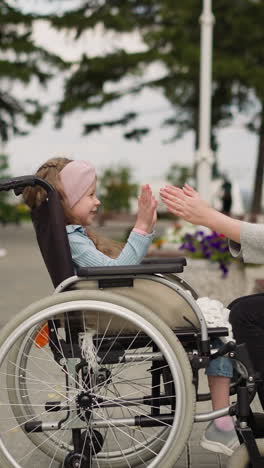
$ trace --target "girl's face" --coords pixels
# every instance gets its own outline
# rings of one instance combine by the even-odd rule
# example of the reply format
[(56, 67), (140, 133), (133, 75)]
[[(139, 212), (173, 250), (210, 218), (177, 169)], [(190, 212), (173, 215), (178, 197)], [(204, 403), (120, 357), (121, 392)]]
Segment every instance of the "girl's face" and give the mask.
[(72, 213), (73, 217), (77, 220), (80, 225), (85, 226), (90, 225), (93, 221), (97, 211), (98, 206), (102, 203), (97, 199), (96, 194), (96, 179), (79, 201), (74, 205), (72, 209)]

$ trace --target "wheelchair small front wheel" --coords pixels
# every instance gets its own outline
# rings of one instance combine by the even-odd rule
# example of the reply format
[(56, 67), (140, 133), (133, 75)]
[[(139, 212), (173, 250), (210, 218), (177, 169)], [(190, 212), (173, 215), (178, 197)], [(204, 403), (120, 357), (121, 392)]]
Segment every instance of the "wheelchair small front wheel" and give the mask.
[[(183, 347), (168, 326), (147, 308), (130, 299), (103, 291), (73, 291), (43, 299), (23, 311), (6, 326), (0, 337), (0, 372), (7, 377), (6, 384), (1, 383), (1, 401), (5, 401), (2, 407), (0, 422), (1, 426), (0, 457), (2, 468), (23, 468), (34, 466), (34, 457), (39, 458), (42, 452), (49, 457), (49, 463), (43, 466), (53, 466), (53, 461), (64, 462), (69, 454), (91, 454), (93, 466), (120, 468), (145, 464), (152, 468), (161, 466), (171, 468), (179, 457), (190, 435), (194, 417), (195, 395), (190, 364)], [(168, 395), (168, 380), (163, 381), (163, 369), (168, 370), (173, 384), (170, 386), (172, 394)], [(95, 450), (92, 434), (102, 434)], [(23, 438), (22, 450), (17, 451), (15, 439)], [(81, 450), (86, 440), (91, 440), (90, 450)], [(46, 320), (49, 324), (49, 337), (46, 336)], [(36, 339), (40, 332), (44, 342)], [(120, 328), (117, 332), (114, 323)]]
[(88, 465), (88, 457), (87, 459), (86, 455), (82, 454), (69, 453), (66, 457), (64, 463), (64, 468), (86, 468)]

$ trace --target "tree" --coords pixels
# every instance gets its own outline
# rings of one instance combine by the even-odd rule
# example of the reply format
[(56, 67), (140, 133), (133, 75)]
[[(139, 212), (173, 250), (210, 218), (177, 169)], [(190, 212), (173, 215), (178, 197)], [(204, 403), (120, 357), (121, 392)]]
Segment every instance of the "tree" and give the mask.
[(34, 23), (38, 20), (38, 15), (26, 14), (11, 5), (5, 0), (1, 0), (0, 5), (0, 21), (1, 25), (0, 36), (1, 48), (0, 71), (0, 139), (5, 142), (10, 138), (12, 134), (25, 135), (31, 126), (38, 124), (47, 108), (36, 99), (32, 99), (30, 95), (24, 99), (16, 97), (12, 90), (12, 83), (19, 82), (25, 87), (35, 78), (43, 87), (47, 84), (55, 71), (64, 69), (66, 65), (62, 59), (35, 44), (32, 35)]
[[(8, 159), (7, 155), (3, 154), (0, 154), (0, 180), (3, 179), (8, 178), (9, 176), (8, 172), (9, 168)], [(8, 192), (4, 191), (3, 191), (1, 192), (0, 193), (0, 209), (5, 204), (8, 197)]]
[[(8, 201), (9, 196), (9, 192), (8, 192), (2, 191), (4, 192), (0, 192), (0, 220), (4, 225), (7, 221), (12, 219), (12, 215), (14, 218), (14, 213), (15, 211)], [(9, 177), (9, 175), (8, 170), (9, 172), (8, 156), (4, 154), (0, 154), (0, 180)]]
[[(138, 30), (146, 47), (145, 51), (130, 53), (121, 49), (96, 57), (82, 56), (78, 67), (66, 81), (64, 98), (59, 104), (57, 112), (57, 124), (61, 125), (65, 116), (76, 109), (88, 110), (94, 108), (100, 109), (110, 102), (117, 101), (127, 94), (140, 93), (145, 87), (160, 89), (173, 106), (174, 112), (161, 124), (175, 128), (171, 141), (183, 135), (186, 131), (195, 130), (196, 147), (198, 143), (199, 66), (200, 58), (199, 42), (200, 32), (198, 21), (201, 11), (201, 3), (196, 0), (186, 0), (180, 3), (173, 0), (112, 0), (111, 2), (94, 0), (64, 15), (50, 18), (53, 25), (60, 29), (75, 29), (77, 38), (86, 30), (94, 28), (98, 24), (102, 25), (105, 31), (112, 30), (121, 34)], [(218, 0), (214, 5), (215, 22), (214, 37), (212, 135), (212, 147), (214, 151), (217, 147), (217, 130), (223, 126), (230, 124), (238, 112), (246, 115), (248, 128), (256, 132), (259, 136), (258, 161), (252, 211), (260, 212), (260, 197), (262, 190), (264, 155), (264, 138), (263, 109), (264, 97), (263, 40), (264, 2), (253, 0)], [(107, 126), (132, 124), (137, 116), (137, 112), (129, 110), (126, 115), (114, 120), (86, 124), (84, 134), (99, 130)], [(148, 80), (144, 72), (151, 63), (160, 63), (163, 68), (163, 75), (159, 78)], [(113, 91), (107, 90), (106, 85), (120, 83), (123, 77), (138, 77), (130, 87)], [(135, 128), (124, 134), (132, 138), (134, 134), (139, 139), (149, 131), (148, 127), (143, 129)], [(260, 111), (256, 109), (256, 101), (260, 107)]]
[(174, 165), (171, 165), (167, 174), (166, 175), (167, 180), (173, 185), (182, 187), (187, 181), (189, 178), (193, 176), (193, 171), (190, 167), (177, 164), (172, 164)]
[(126, 167), (119, 167), (115, 168), (108, 168), (104, 170), (100, 178), (100, 199), (102, 203), (103, 207), (104, 213), (113, 212), (117, 212), (117, 213), (130, 211), (130, 203), (131, 199), (136, 197), (138, 188), (137, 184), (133, 183), (131, 179), (131, 172), (130, 168)]

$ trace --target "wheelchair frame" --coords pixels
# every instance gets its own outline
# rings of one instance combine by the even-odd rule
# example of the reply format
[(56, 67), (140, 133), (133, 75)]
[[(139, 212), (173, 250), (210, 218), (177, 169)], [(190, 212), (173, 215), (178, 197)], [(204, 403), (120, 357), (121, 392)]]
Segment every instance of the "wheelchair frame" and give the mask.
[[(208, 421), (227, 414), (235, 415), (237, 419), (236, 427), (241, 443), (245, 442), (249, 455), (246, 464), (250, 460), (252, 468), (260, 468), (264, 461), (262, 444), (255, 441), (255, 437), (264, 437), (264, 426), (261, 415), (254, 416), (250, 409), (250, 403), (255, 394), (257, 381), (245, 346), (229, 342), (212, 355), (210, 349), (210, 338), (214, 336), (223, 336), (227, 334), (226, 329), (216, 329), (208, 331), (204, 317), (195, 300), (197, 296), (192, 287), (174, 274), (182, 271), (185, 263), (183, 259), (148, 259), (143, 265), (108, 268), (79, 268), (76, 275), (68, 276), (57, 284), (53, 296), (30, 307), (7, 325), (1, 335), (0, 346), (0, 366), (7, 357), (9, 369), (8, 382), (14, 386), (14, 376), (18, 362), (27, 365), (26, 357), (19, 357), (18, 346), (9, 359), (12, 344), (17, 343), (24, 346), (28, 353), (31, 351), (32, 336), (27, 347), (25, 339), (29, 340), (28, 329), (35, 337), (37, 323), (41, 320), (48, 320), (51, 352), (57, 365), (68, 372), (66, 383), (67, 390), (71, 391), (80, 375), (85, 387), (73, 400), (77, 408), (78, 423), (71, 425), (72, 443), (66, 446), (67, 454), (63, 460), (64, 446), (57, 459), (63, 462), (65, 467), (91, 468), (93, 462), (92, 458), (102, 451), (103, 442), (97, 429), (104, 426), (102, 422), (93, 420), (93, 430), (83, 439), (82, 432), (92, 418), (92, 394), (89, 373), (89, 366), (81, 354), (80, 333), (80, 320), (76, 320), (73, 312), (82, 310), (82, 306), (88, 311), (99, 309), (104, 313), (105, 304), (93, 298), (93, 294), (74, 290), (82, 281), (97, 281), (99, 290), (107, 300), (116, 300), (117, 304), (108, 301), (107, 311), (115, 315), (128, 318), (124, 301), (107, 292), (117, 287), (133, 287), (134, 279), (142, 279), (162, 284), (171, 289), (189, 305), (198, 319), (200, 330), (195, 327), (176, 330), (173, 343), (172, 333), (161, 319), (130, 301), (132, 309), (137, 310), (136, 314), (130, 311), (134, 321), (145, 332), (135, 335), (125, 333), (117, 338), (110, 335), (98, 335), (92, 340), (102, 365), (106, 359), (98, 352), (106, 345), (105, 340), (111, 345), (107, 349), (107, 365), (117, 365), (123, 362), (151, 362), (151, 395), (145, 395), (141, 403), (151, 407), (151, 423), (165, 431), (168, 440), (162, 439), (153, 458), (149, 452), (146, 457), (147, 466), (153, 467), (160, 466), (161, 460), (164, 468), (172, 466), (180, 455), (191, 429), (192, 422)], [(208, 365), (209, 360), (228, 354), (230, 358), (239, 362), (242, 372), (237, 388), (237, 402), (229, 408), (188, 416), (186, 432), (179, 408), (181, 404), (188, 406), (184, 393), (190, 391), (187, 399), (192, 400), (192, 390), (185, 388), (183, 384), (195, 387), (196, 401), (207, 399), (209, 395), (198, 395), (198, 371)], [(54, 442), (46, 446), (39, 434), (51, 431), (63, 430), (67, 421), (64, 414), (64, 420), (49, 423), (36, 420), (34, 413), (31, 420), (25, 421), (25, 414), (18, 409), (17, 403), (13, 403), (12, 411), (19, 422), (24, 424), (23, 429), (34, 444), (42, 443), (44, 452), (48, 453)], [(47, 191), (48, 197), (55, 191), (47, 182), (34, 176), (25, 176), (1, 181), (0, 190), (14, 190), (17, 195), (27, 186), (41, 185)], [(0, 466), (20, 467), (0, 439)], [(131, 418), (126, 418), (126, 425), (138, 427), (147, 427), (151, 424), (147, 414), (142, 414)], [(46, 413), (65, 412), (69, 419), (70, 405), (61, 406), (58, 402), (48, 401), (45, 408)], [(176, 350), (176, 355), (172, 357), (164, 341), (155, 327), (157, 322)], [(64, 317), (65, 338), (61, 338), (58, 332), (60, 325), (60, 318), (54, 319), (55, 313)], [(130, 353), (126, 356), (123, 349), (130, 350), (136, 348), (152, 348), (151, 352)], [(26, 400), (26, 389), (22, 376), (18, 376), (19, 390)], [(110, 378), (105, 369), (96, 376), (97, 381), (107, 382)], [(177, 452), (173, 446), (180, 435), (184, 432), (182, 445)], [(236, 462), (236, 454), (231, 459), (230, 468), (243, 468)], [(182, 361), (181, 366), (187, 366), (190, 361), (190, 368), (185, 376), (177, 361)], [(140, 398), (132, 399), (125, 403), (132, 406), (139, 402)], [(117, 458), (113, 467), (126, 466)], [(12, 390), (9, 396), (16, 402), (17, 395)], [(188, 356), (190, 345), (198, 350)], [(162, 406), (170, 408), (166, 414), (161, 414)], [(120, 417), (119, 421), (110, 423), (125, 426)], [(111, 400), (110, 407), (118, 405), (117, 401)], [(103, 461), (101, 465), (99, 458), (98, 466), (110, 466)], [(68, 319), (73, 319), (73, 325), (68, 327)], [(149, 440), (150, 447), (155, 446), (154, 440)], [(112, 349), (113, 340), (117, 348)], [(110, 402), (102, 400), (105, 406)], [(180, 342), (176, 341), (175, 335), (179, 338)], [(130, 466), (138, 466), (133, 462)]]

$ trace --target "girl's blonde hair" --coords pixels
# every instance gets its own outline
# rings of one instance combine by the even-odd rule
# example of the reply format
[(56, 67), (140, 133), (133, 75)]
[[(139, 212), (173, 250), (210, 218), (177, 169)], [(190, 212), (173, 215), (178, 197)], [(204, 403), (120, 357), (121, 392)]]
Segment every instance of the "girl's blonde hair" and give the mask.
[[(40, 166), (35, 175), (45, 180), (53, 186), (59, 194), (64, 212), (65, 218), (65, 224), (78, 224), (74, 218), (71, 210), (68, 204), (67, 199), (62, 186), (59, 175), (60, 171), (69, 163), (73, 161), (71, 159), (60, 157), (50, 159)], [(88, 236), (93, 242), (99, 251), (112, 258), (116, 258), (120, 253), (123, 247), (122, 244), (105, 238), (86, 228), (86, 232)], [(32, 210), (39, 207), (45, 200), (47, 196), (46, 190), (39, 186), (27, 187), (23, 192), (23, 198), (25, 202), (29, 207)]]

